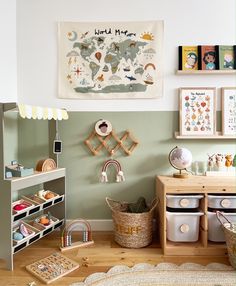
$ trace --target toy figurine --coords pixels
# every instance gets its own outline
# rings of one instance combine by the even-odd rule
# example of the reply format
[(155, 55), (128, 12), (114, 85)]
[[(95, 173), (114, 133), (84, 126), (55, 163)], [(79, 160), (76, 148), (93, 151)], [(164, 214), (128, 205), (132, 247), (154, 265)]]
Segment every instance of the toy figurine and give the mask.
[(216, 154), (215, 157), (216, 161), (216, 165), (218, 168), (219, 169), (223, 167), (223, 163), (224, 155), (222, 154)]
[(228, 169), (231, 165), (232, 167), (233, 162), (232, 159), (232, 155), (231, 154), (227, 154), (226, 156), (225, 154), (225, 160), (226, 158), (225, 163), (225, 165)]
[(236, 155), (235, 155), (232, 162), (232, 166), (235, 167), (236, 167)]
[(213, 169), (214, 165), (214, 158), (215, 154), (211, 155), (208, 154), (208, 163), (209, 171), (211, 171)]

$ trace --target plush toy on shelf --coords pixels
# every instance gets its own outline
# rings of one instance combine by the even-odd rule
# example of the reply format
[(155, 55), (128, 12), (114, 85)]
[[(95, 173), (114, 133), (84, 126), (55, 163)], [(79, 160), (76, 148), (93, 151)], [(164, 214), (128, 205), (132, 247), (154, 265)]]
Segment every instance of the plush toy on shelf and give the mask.
[(208, 153), (208, 171), (206, 172), (206, 176), (235, 176), (235, 170), (231, 167), (236, 167), (236, 154), (233, 158), (233, 155), (229, 153), (226, 153), (226, 155), (224, 155), (221, 153), (216, 153), (218, 154), (210, 155)]
[(227, 169), (232, 166), (233, 163), (232, 156), (231, 154), (229, 154), (225, 155), (225, 157), (226, 161), (225, 159), (225, 165), (227, 168)]
[(235, 167), (236, 167), (236, 155), (235, 155), (232, 162), (232, 166)]
[(212, 171), (214, 167), (214, 158), (215, 154), (211, 155), (207, 154), (208, 156), (208, 167), (209, 171)]
[(224, 155), (223, 154), (219, 154), (219, 153), (215, 155), (216, 163), (217, 168), (220, 169), (222, 168), (224, 164), (223, 163)]

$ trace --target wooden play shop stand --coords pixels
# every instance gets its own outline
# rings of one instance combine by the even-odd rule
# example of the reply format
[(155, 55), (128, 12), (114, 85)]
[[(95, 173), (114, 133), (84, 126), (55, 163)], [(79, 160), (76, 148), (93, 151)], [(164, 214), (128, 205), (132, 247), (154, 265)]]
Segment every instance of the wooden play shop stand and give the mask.
[[(161, 247), (165, 256), (172, 255), (204, 255), (208, 256), (210, 255), (215, 256), (222, 255), (226, 255), (227, 251), (226, 244), (224, 243), (214, 242), (208, 241), (208, 219), (207, 215), (208, 207), (208, 194), (236, 194), (236, 182), (235, 177), (217, 177), (195, 176), (190, 176), (186, 179), (181, 179), (168, 176), (156, 176), (156, 195), (159, 199), (158, 212), (157, 220), (159, 224), (160, 236), (160, 241)], [(167, 239), (166, 207), (166, 194), (202, 194), (204, 197), (200, 201), (200, 209), (205, 214), (201, 216), (200, 223), (199, 240), (196, 242), (172, 242)]]

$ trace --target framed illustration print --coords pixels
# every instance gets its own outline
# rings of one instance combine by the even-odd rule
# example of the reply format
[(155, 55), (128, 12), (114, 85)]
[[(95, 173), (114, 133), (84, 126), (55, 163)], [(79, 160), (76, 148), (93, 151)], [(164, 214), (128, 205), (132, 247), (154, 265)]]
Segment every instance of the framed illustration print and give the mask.
[(222, 131), (223, 135), (235, 135), (236, 137), (236, 87), (225, 87), (223, 88), (222, 89)]
[(216, 110), (215, 106), (216, 106), (216, 88), (200, 87), (186, 87), (184, 88), (180, 88), (179, 100), (179, 104), (180, 116), (179, 114), (180, 122), (180, 135), (202, 136), (213, 135), (215, 134), (216, 126), (216, 115), (215, 117)]

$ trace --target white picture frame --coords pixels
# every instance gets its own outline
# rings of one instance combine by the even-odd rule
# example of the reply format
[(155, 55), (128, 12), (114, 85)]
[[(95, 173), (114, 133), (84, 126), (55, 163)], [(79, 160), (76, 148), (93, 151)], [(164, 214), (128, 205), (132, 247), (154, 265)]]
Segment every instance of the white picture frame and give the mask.
[(222, 87), (221, 91), (222, 99), (222, 135), (224, 136), (229, 135), (236, 136), (236, 87)]
[(180, 135), (187, 136), (211, 136), (215, 135), (216, 131), (216, 87), (185, 87), (179, 89), (179, 117), (180, 131)]

